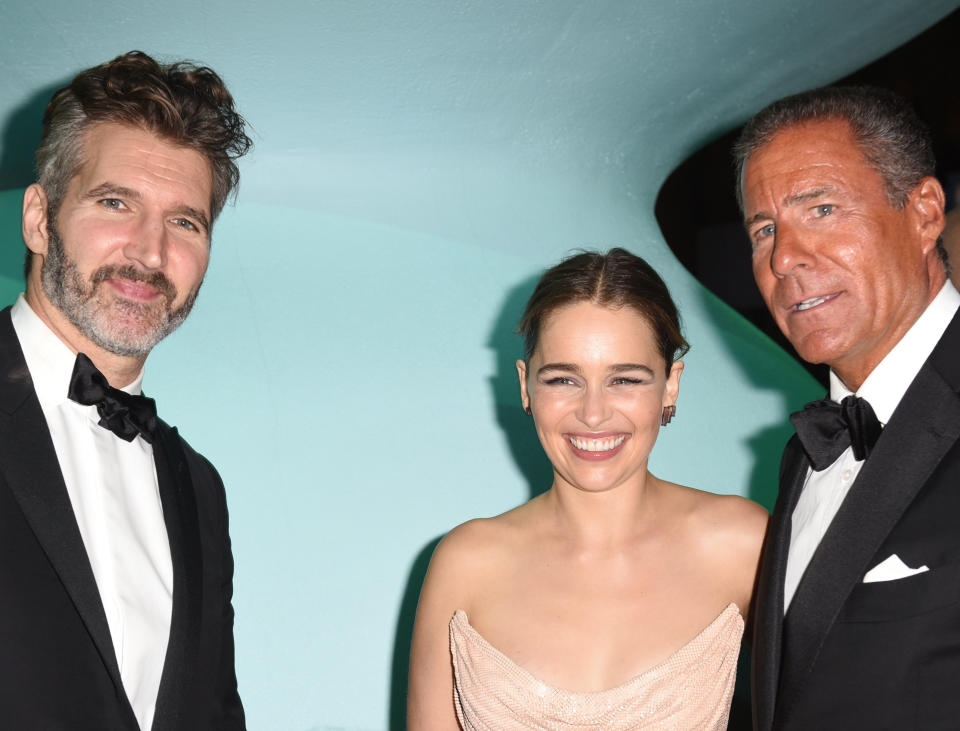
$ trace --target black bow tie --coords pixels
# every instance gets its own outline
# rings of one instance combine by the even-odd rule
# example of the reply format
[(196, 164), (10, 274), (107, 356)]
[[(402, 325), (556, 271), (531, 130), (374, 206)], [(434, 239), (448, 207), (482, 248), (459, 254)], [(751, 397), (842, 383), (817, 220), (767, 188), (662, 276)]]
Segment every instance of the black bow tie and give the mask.
[(870, 404), (864, 399), (854, 396), (848, 396), (839, 404), (829, 399), (823, 399), (809, 403), (800, 411), (790, 416), (802, 445), (816, 472), (831, 465), (848, 447), (852, 447), (856, 460), (863, 460), (868, 457), (882, 430), (881, 426)]
[(152, 443), (153, 437), (157, 422), (155, 403), (153, 399), (140, 395), (132, 395), (110, 386), (102, 374), (85, 354), (78, 353), (69, 386), (68, 398), (83, 405), (96, 405), (100, 416), (99, 425), (109, 430), (126, 441), (132, 441), (139, 433), (147, 442)]

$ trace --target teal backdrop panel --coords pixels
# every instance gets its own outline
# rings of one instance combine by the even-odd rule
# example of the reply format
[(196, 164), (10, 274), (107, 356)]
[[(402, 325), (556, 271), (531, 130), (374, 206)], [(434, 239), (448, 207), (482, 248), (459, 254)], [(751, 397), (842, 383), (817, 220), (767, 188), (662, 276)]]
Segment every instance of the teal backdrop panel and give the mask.
[(788, 435), (787, 414), (821, 391), (796, 363), (704, 290), (674, 259), (656, 225), (652, 207), (661, 182), (683, 158), (776, 97), (838, 78), (901, 44), (956, 7), (956, 1), (700, 0), (407, 0), (144, 2), (103, 0), (95, 6), (59, 0), (36, 4), (0, 0), (0, 188), (0, 297), (10, 302), (22, 288), (19, 210), (44, 103), (52, 91), (82, 69), (135, 47), (170, 61), (184, 57), (208, 63), (225, 77), (253, 128), (256, 148), (242, 163), (241, 194), (216, 224), (210, 270), (193, 315), (149, 360), (145, 385), (167, 420), (217, 465), (227, 485), (236, 563), (237, 671), (251, 729), (402, 729), (407, 653), (417, 591), (435, 540), (456, 523), (508, 510), (549, 486), (550, 472), (519, 402), (513, 363), (522, 351), (512, 329), (539, 273), (574, 248), (624, 246), (645, 257), (662, 273), (679, 303), (690, 343), (676, 419), (661, 435), (650, 464), (656, 475), (707, 490), (748, 495), (772, 507), (780, 448)]

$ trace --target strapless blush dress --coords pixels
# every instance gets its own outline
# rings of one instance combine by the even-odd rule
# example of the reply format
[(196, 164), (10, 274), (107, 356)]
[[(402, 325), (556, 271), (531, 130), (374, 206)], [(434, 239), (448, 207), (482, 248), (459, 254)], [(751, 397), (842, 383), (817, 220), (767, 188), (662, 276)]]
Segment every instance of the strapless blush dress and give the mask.
[(740, 641), (744, 624), (736, 605), (732, 603), (696, 637), (664, 661), (614, 688), (596, 692), (572, 692), (547, 685), (516, 664), (486, 641), (469, 623), (466, 613), (459, 609), (450, 621), (450, 641), (455, 677), (454, 700), (459, 721), (465, 731), (523, 731), (529, 729), (548, 731), (629, 731), (637, 729), (722, 731), (726, 729), (735, 680)]

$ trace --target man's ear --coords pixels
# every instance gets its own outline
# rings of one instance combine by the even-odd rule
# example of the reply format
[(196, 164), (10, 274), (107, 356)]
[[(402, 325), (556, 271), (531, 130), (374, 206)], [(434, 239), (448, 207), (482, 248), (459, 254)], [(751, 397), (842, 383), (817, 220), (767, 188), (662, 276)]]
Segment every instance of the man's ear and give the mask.
[(940, 236), (945, 226), (945, 194), (939, 182), (934, 177), (924, 177), (910, 194), (907, 204), (916, 215), (917, 230), (922, 242), (924, 254), (928, 254), (935, 249), (937, 240)]
[(44, 190), (39, 184), (34, 183), (27, 188), (24, 194), (22, 213), (22, 233), (25, 244), (32, 253), (46, 256), (49, 241), (48, 222), (49, 203)]

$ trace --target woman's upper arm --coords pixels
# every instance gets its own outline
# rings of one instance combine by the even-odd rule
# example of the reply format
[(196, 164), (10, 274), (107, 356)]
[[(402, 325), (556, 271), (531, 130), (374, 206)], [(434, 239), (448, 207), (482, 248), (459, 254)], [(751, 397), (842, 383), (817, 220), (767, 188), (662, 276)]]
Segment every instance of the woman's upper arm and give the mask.
[(744, 597), (740, 606), (745, 620), (749, 619), (747, 610), (751, 605), (751, 601), (759, 565), (760, 555), (769, 520), (769, 515), (763, 507), (750, 501), (744, 500), (741, 518), (738, 531), (740, 538), (739, 542), (742, 582), (741, 592)]
[(454, 684), (449, 635), (449, 623), (456, 609), (467, 609), (469, 577), (468, 563), (471, 550), (466, 544), (470, 542), (461, 527), (450, 533), (438, 546), (431, 560), (419, 599), (413, 633), (411, 648), (407, 718), (409, 731), (455, 731), (460, 728), (454, 706)]

